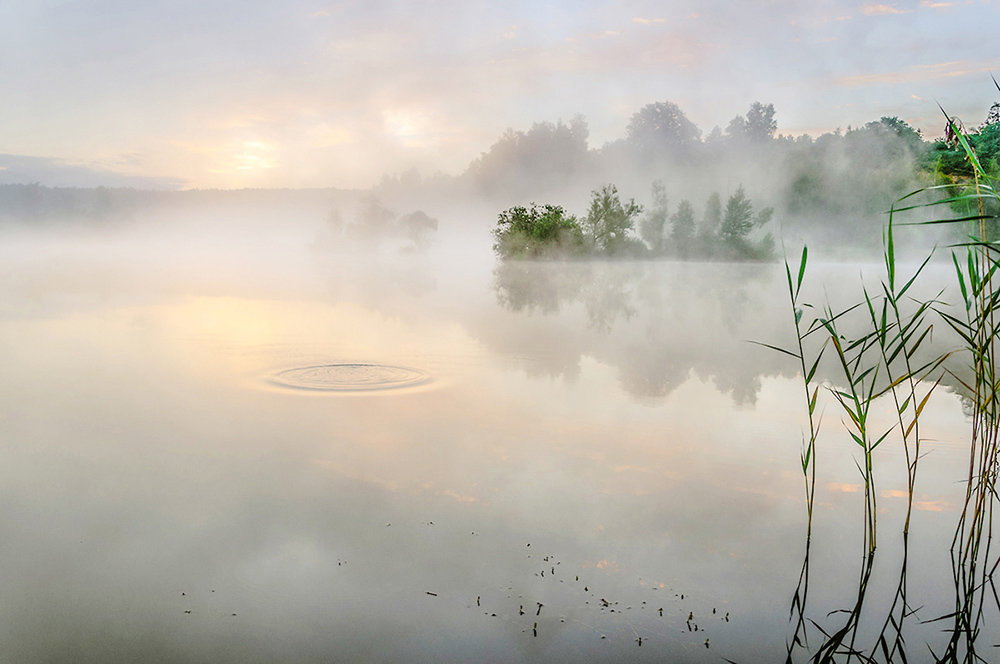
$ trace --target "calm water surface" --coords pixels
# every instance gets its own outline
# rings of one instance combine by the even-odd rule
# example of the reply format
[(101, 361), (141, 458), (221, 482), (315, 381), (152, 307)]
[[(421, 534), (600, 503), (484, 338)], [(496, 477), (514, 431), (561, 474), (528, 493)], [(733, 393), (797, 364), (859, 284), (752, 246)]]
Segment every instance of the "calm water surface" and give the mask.
[[(789, 635), (788, 611), (804, 553), (805, 505), (798, 459), (803, 425), (801, 388), (792, 361), (746, 341), (789, 342), (783, 273), (773, 266), (666, 264), (495, 265), (489, 254), (439, 246), (426, 257), (402, 253), (340, 254), (303, 240), (220, 242), (192, 248), (172, 238), (123, 234), (111, 237), (52, 235), (8, 238), (0, 278), (0, 474), (1, 651), (6, 662), (241, 662), (782, 661)], [(927, 455), (913, 529), (928, 542), (910, 553), (912, 589), (928, 618), (950, 610), (948, 546), (962, 489), (967, 424), (958, 399), (944, 393), (929, 412)], [(832, 412), (818, 493), (811, 596), (817, 620), (851, 602), (859, 571), (862, 533), (860, 479)], [(886, 445), (880, 484), (887, 561), (892, 561), (905, 481), (902, 452)], [(825, 266), (816, 275), (827, 283), (856, 282), (857, 266)]]

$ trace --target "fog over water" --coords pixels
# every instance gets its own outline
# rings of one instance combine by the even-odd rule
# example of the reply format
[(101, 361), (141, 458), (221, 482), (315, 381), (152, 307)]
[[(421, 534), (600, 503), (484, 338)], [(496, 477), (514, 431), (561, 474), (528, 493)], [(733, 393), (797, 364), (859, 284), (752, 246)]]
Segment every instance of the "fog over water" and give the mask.
[[(955, 290), (956, 267), (973, 290), (995, 273), (964, 254), (969, 226), (925, 221), (974, 220), (977, 238), (1000, 238), (1000, 199), (961, 195), (987, 191), (1000, 172), (1000, 113), (995, 0), (899, 2), (354, 2), (339, 0), (240, 3), (0, 1), (0, 127), (0, 663), (497, 662), (781, 662), (904, 661), (989, 659), (997, 643), (1000, 600), (992, 588), (992, 511), (997, 458), (972, 459), (997, 439), (981, 387), (994, 362), (974, 363), (947, 316), (993, 303)], [(905, 315), (922, 310), (928, 324), (882, 326), (920, 349), (890, 357), (871, 330), (883, 299), (883, 250), (898, 260), (894, 287)], [(849, 392), (881, 389), (902, 362), (933, 367), (923, 379), (870, 401)], [(833, 351), (851, 341), (878, 373), (851, 370)], [(836, 326), (809, 334), (799, 363), (797, 324), (835, 320)], [(788, 294), (804, 246), (810, 255), (800, 295)], [(905, 298), (896, 288), (935, 251)], [(985, 509), (971, 508), (966, 482), (983, 496)], [(957, 523), (974, 533), (954, 552)], [(872, 457), (872, 480), (864, 452), (887, 429)]]
[[(795, 362), (749, 341), (786, 344), (792, 339), (783, 268), (777, 265), (656, 261), (496, 262), (487, 225), (456, 208), (424, 209), (437, 227), (410, 215), (417, 206), (394, 205), (377, 234), (356, 220), (372, 218), (372, 201), (352, 193), (311, 205), (194, 205), (143, 212), (127, 223), (5, 227), (0, 245), (0, 401), (3, 596), (0, 647), (9, 661), (566, 661), (775, 661), (785, 656), (789, 603), (802, 561), (806, 516), (799, 456), (804, 417)], [(928, 618), (950, 610), (948, 544), (961, 499), (967, 423), (958, 397), (943, 390), (926, 415), (928, 469), (921, 478), (912, 530), (931, 543), (910, 553), (912, 592)], [(812, 553), (816, 617), (850, 603), (861, 547), (859, 479), (850, 442), (829, 413)], [(879, 449), (886, 559), (894, 556), (906, 471), (900, 448)], [(879, 265), (817, 263), (808, 283), (816, 302), (854, 300), (862, 271), (877, 278)], [(931, 267), (930, 290), (948, 265)]]

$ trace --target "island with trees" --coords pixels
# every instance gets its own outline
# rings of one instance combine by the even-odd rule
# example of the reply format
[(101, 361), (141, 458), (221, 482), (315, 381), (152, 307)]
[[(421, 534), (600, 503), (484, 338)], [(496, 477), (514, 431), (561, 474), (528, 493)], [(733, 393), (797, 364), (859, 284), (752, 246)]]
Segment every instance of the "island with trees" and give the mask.
[(646, 210), (633, 199), (623, 202), (615, 185), (610, 184), (592, 192), (587, 214), (580, 219), (567, 213), (562, 206), (549, 204), (512, 207), (500, 213), (494, 233), (494, 251), (503, 259), (573, 258), (585, 257), (668, 257), (686, 259), (768, 260), (774, 258), (775, 242), (773, 234), (757, 232), (772, 218), (773, 208), (763, 208), (756, 212), (742, 185), (729, 197), (723, 210), (718, 192), (711, 194), (705, 204), (701, 221), (697, 223), (693, 204), (684, 198), (671, 215), (662, 182), (653, 182), (653, 205)]

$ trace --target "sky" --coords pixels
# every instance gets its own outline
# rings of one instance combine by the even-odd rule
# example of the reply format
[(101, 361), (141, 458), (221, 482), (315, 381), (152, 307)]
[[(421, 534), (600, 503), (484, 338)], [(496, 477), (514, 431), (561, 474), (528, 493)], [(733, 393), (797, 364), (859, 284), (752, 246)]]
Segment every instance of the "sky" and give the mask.
[(1000, 76), (1000, 0), (918, 0), (880, 3), (842, 0), (717, 0), (530, 1), (439, 0), (2, 0), (0, 12), (0, 183), (35, 182), (51, 186), (131, 186), (141, 188), (370, 187), (386, 173), (460, 174), (508, 128), (527, 130), (533, 123), (585, 116), (593, 149), (624, 136), (629, 117), (645, 104), (661, 101), (676, 102), (704, 134), (746, 112), (752, 102), (774, 103), (779, 134), (819, 134), (894, 115), (906, 120), (930, 138), (942, 135), (940, 104), (971, 127), (979, 124), (1000, 95), (989, 74)]

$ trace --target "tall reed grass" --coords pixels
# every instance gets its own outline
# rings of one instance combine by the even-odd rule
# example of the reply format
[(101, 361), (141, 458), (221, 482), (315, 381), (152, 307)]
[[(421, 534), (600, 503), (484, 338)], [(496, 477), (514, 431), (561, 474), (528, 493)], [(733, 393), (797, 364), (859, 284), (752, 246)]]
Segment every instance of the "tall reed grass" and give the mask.
[[(946, 115), (947, 133), (964, 152), (974, 171), (969, 183), (926, 187), (903, 196), (891, 209), (883, 240), (884, 274), (877, 291), (862, 287), (858, 303), (840, 310), (801, 301), (809, 251), (804, 247), (795, 272), (786, 259), (785, 268), (796, 341), (792, 349), (763, 344), (798, 360), (808, 421), (800, 458), (805, 487), (807, 518), (805, 557), (789, 613), (794, 630), (787, 646), (787, 663), (805, 654), (814, 662), (857, 661), (908, 661), (907, 625), (918, 614), (908, 600), (907, 567), (913, 506), (922, 454), (921, 416), (946, 375), (962, 386), (971, 405), (968, 472), (964, 501), (950, 546), (955, 595), (953, 612), (919, 621), (947, 625), (944, 649), (921, 644), (920, 653), (932, 652), (935, 662), (985, 661), (976, 648), (985, 629), (987, 602), (1000, 609), (994, 578), (1000, 559), (991, 551), (994, 510), (998, 502), (997, 477), (1000, 458), (1000, 381), (996, 356), (1000, 325), (1000, 242), (990, 238), (989, 227), (1000, 219), (1000, 189), (982, 164), (958, 121)], [(821, 423), (821, 393), (837, 411), (856, 450), (855, 461), (864, 487), (862, 564), (855, 601), (838, 627), (828, 629), (808, 616), (809, 563), (817, 476), (817, 452)], [(884, 444), (900, 444), (906, 466), (907, 498), (901, 536), (902, 548), (895, 594), (882, 618), (873, 617), (865, 602), (879, 540), (875, 450)], [(956, 224), (966, 232), (951, 248), (957, 286), (963, 300), (958, 310), (943, 301), (944, 290), (924, 300), (914, 296), (933, 249), (911, 275), (899, 276), (894, 231), (900, 225)], [(959, 347), (936, 355), (929, 349), (935, 323), (944, 323), (960, 339)], [(873, 428), (873, 405), (890, 399), (896, 421), (885, 431)], [(966, 212), (927, 221), (905, 222), (910, 212), (943, 207)], [(825, 353), (832, 348), (838, 377), (821, 386), (816, 374)], [(882, 624), (872, 643), (861, 644), (862, 613), (867, 624)], [(821, 634), (818, 648), (809, 648), (809, 632)]]

